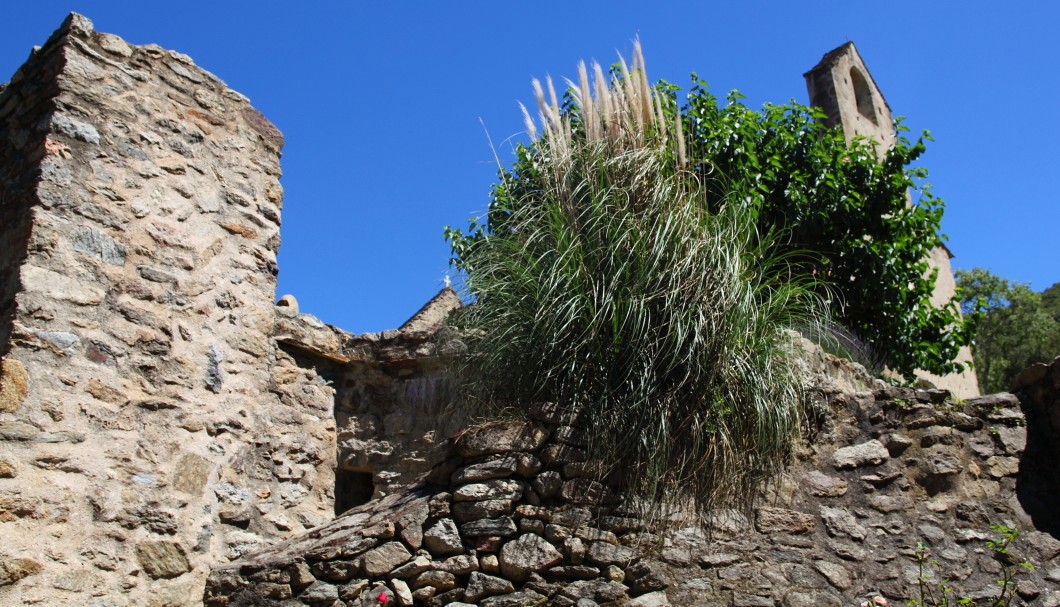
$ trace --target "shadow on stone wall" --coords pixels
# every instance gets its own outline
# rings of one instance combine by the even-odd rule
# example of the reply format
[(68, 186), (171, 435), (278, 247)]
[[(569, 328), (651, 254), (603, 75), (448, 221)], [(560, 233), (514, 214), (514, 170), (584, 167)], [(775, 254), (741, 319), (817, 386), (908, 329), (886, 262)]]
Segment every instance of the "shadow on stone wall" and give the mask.
[(1020, 465), (1016, 488), (1017, 497), (1022, 507), (1032, 519), (1035, 527), (1039, 530), (1060, 539), (1060, 356), (1049, 365), (1039, 363), (1028, 368), (1015, 380), (1013, 388), (1020, 398), (1027, 424), (1027, 443)]

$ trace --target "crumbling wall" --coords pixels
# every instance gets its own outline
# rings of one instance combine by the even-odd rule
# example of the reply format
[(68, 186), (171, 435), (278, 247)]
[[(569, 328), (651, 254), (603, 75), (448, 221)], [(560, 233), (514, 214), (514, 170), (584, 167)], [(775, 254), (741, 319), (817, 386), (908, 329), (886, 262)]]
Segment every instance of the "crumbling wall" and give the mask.
[(151, 45), (135, 47), (114, 36), (95, 32), (88, 20), (73, 14), (0, 92), (0, 349), (4, 355), (0, 388), (0, 604), (182, 605), (199, 603), (208, 566), (331, 519), (335, 428), (329, 407), (311, 399), (279, 399), (275, 386), (284, 381), (312, 384), (314, 377), (278, 354), (271, 336), (281, 201), (279, 155), (283, 137), (247, 100), (183, 55)]
[(462, 305), (455, 293), (447, 287), (432, 299), (400, 329), (356, 336), (324, 324), (311, 315), (300, 314), (289, 308), (277, 307), (276, 337), (285, 353), (321, 374), (334, 392), (333, 402), (337, 436), (335, 510), (339, 513), (374, 498), (383, 497), (411, 482), (438, 462), (438, 446), (463, 426), (463, 413), (448, 409), (450, 360), (463, 351), (460, 339), (442, 326), (448, 313)]
[[(948, 392), (877, 386), (873, 391), (845, 392), (829, 381), (820, 392), (824, 409), (783, 478), (751, 512), (719, 511), (704, 526), (681, 526), (679, 517), (668, 533), (653, 533), (627, 505), (629, 501), (593, 479), (576, 428), (561, 425), (556, 406), (534, 407), (527, 422), (501, 422), (473, 428), (453, 439), (451, 455), (419, 483), (353, 510), (311, 533), (215, 569), (207, 585), (205, 603), (212, 607), (243, 605), (480, 605), (484, 607), (545, 605), (844, 606), (881, 596), (893, 605), (919, 598), (920, 552), (932, 591), (945, 578), (957, 594), (986, 603), (997, 597), (1004, 565), (1014, 571), (1015, 604), (1060, 606), (1060, 539), (1038, 528), (1017, 497), (1016, 483), (1028, 481), (1026, 447), (1029, 428), (1015, 396), (1005, 393), (962, 402), (950, 400)], [(994, 524), (1020, 530), (1015, 543), (1000, 560), (986, 542), (1001, 535)], [(1051, 371), (1027, 390), (1046, 390), (1042, 381), (1055, 382)], [(1024, 559), (1038, 567), (1031, 572), (1015, 565)]]

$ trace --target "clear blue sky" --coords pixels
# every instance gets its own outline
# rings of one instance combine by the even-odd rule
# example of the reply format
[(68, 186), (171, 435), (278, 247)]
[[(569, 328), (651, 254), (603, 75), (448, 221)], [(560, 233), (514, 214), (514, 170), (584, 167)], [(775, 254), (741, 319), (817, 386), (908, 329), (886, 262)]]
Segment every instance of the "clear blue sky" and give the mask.
[(354, 333), (395, 328), (441, 288), (449, 252), (441, 234), (443, 225), (461, 226), (485, 209), (496, 166), (483, 123), (503, 163), (511, 160), (510, 142), (524, 135), (517, 101), (531, 102), (530, 78), (573, 76), (579, 58), (608, 64), (639, 35), (645, 48), (650, 78), (686, 84), (692, 70), (710, 82), (715, 93), (741, 88), (749, 105), (807, 99), (802, 75), (828, 50), (853, 39), (892, 108), (915, 132), (928, 127), (937, 139), (923, 159), (936, 193), (948, 203), (943, 224), (957, 269), (981, 266), (1040, 290), (1060, 280), (1060, 38), (1060, 3), (932, 2), (620, 2), (293, 2), (289, 0), (146, 2), (38, 0), (6, 4), (0, 24), (0, 81), (5, 80), (72, 10), (90, 17), (99, 31), (114, 33), (135, 44), (153, 43), (185, 53), (247, 97), (286, 134), (280, 293), (294, 293), (303, 310)]

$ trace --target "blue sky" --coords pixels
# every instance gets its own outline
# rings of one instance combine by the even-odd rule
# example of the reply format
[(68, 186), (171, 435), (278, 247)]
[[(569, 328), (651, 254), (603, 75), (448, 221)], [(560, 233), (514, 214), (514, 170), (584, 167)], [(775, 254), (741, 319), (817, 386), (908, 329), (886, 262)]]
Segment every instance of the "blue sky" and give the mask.
[(489, 138), (502, 162), (511, 160), (511, 143), (524, 136), (517, 101), (531, 102), (530, 78), (573, 76), (579, 58), (609, 64), (640, 35), (651, 77), (687, 85), (689, 72), (698, 72), (719, 95), (738, 87), (749, 105), (807, 99), (802, 75), (828, 50), (853, 39), (891, 107), (915, 132), (929, 128), (936, 139), (923, 159), (936, 193), (948, 203), (943, 223), (957, 269), (980, 266), (1040, 290), (1060, 280), (1060, 52), (1059, 3), (913, 2), (588, 2), (356, 2), (224, 1), (142, 2), (37, 0), (9, 4), (0, 23), (0, 81), (5, 80), (72, 10), (90, 17), (98, 29), (137, 44), (153, 43), (185, 53), (246, 96), (285, 133), (283, 237), (278, 294), (294, 293), (303, 311), (356, 333), (397, 327), (443, 286), (449, 252), (441, 233), (444, 225), (461, 226), (485, 209), (497, 168)]

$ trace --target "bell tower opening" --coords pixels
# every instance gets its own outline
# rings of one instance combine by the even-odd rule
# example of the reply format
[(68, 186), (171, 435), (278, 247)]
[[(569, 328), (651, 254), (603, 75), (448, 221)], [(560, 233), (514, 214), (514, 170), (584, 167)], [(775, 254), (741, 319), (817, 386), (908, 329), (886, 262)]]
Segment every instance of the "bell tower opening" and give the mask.
[(875, 108), (872, 97), (871, 89), (865, 77), (855, 66), (850, 69), (850, 78), (854, 90), (857, 109), (860, 114), (867, 119), (874, 125), (878, 124)]

